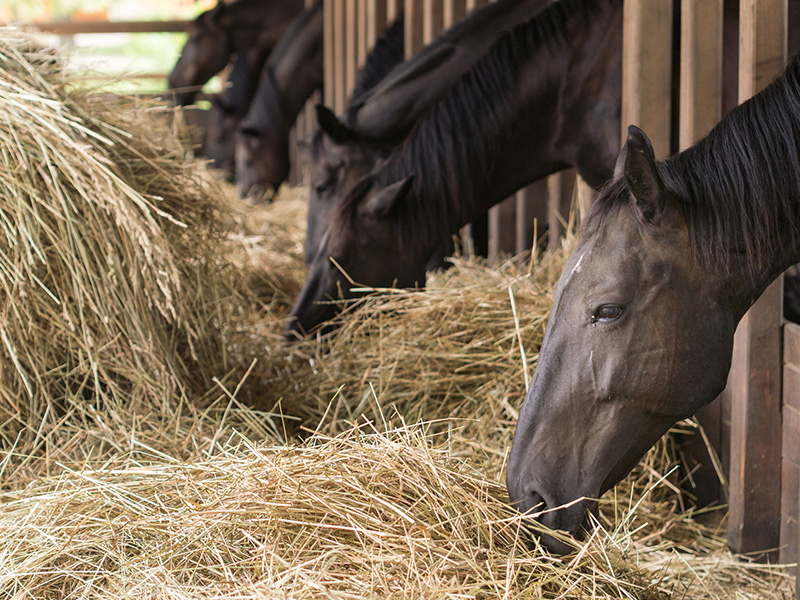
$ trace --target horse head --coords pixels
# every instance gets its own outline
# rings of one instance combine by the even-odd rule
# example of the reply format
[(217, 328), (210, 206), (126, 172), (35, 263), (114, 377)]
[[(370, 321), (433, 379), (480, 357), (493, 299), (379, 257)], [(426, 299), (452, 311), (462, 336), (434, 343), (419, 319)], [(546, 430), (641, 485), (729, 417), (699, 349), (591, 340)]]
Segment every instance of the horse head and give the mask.
[(386, 153), (379, 146), (365, 141), (355, 132), (342, 123), (334, 113), (325, 106), (316, 105), (316, 113), (319, 129), (311, 144), (308, 159), (310, 190), (305, 252), (307, 262), (311, 262), (321, 241), (331, 209), (339, 203), (347, 191), (353, 187), (355, 183), (370, 172), (379, 156)]
[(225, 3), (220, 0), (216, 6), (198, 16), (192, 23), (189, 30), (189, 37), (182, 50), (178, 60), (168, 78), (168, 88), (174, 91), (174, 101), (176, 105), (184, 106), (192, 103), (197, 92), (196, 88), (226, 67), (232, 51), (230, 35), (221, 22), (226, 9)]
[[(596, 508), (596, 500), (625, 476), (653, 444), (676, 422), (693, 414), (723, 391), (730, 364), (734, 331), (742, 311), (727, 275), (706, 267), (694, 257), (682, 199), (663, 176), (647, 136), (633, 126), (617, 163), (615, 178), (602, 191), (585, 222), (581, 238), (556, 287), (554, 300), (535, 374), (521, 410), (508, 463), (507, 485), (511, 503), (549, 529), (579, 535), (586, 525), (587, 511)], [(559, 553), (570, 551), (571, 546), (547, 533), (541, 535), (542, 544)]]
[(413, 183), (413, 175), (384, 187), (376, 186), (371, 176), (365, 177), (350, 191), (331, 218), (310, 264), (306, 281), (292, 310), (286, 332), (288, 338), (311, 332), (334, 317), (342, 309), (337, 303), (356, 300), (363, 294), (364, 287), (379, 288), (396, 287), (409, 288), (424, 285), (426, 256), (421, 258), (410, 248), (405, 247), (397, 230), (399, 219), (397, 214)]
[(204, 146), (204, 152), (214, 168), (225, 172), (232, 178), (235, 166), (234, 162), (235, 142), (236, 131), (241, 116), (237, 112), (229, 107), (224, 100), (219, 97), (213, 97), (211, 101), (212, 107), (209, 113)]

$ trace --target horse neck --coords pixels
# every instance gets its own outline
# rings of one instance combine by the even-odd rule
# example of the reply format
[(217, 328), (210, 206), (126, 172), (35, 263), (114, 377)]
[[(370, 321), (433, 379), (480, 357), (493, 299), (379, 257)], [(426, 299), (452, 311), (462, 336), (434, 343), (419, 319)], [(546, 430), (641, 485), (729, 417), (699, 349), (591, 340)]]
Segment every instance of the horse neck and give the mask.
[(303, 0), (272, 0), (268, 3), (261, 0), (238, 0), (227, 5), (226, 9), (221, 19), (221, 24), (230, 37), (230, 42), (235, 52), (242, 52), (257, 47), (266, 50), (272, 49), (291, 22), (303, 10)]
[[(566, 35), (551, 40), (532, 54), (513, 78), (512, 89), (504, 91), (506, 98), (501, 100), (491, 94), (484, 94), (482, 105), (460, 103), (465, 94), (458, 83), (446, 99), (426, 115), (425, 121), (434, 122), (440, 138), (436, 146), (439, 156), (431, 158), (423, 138), (426, 126), (421, 122), (391, 159), (396, 172), (386, 179), (397, 180), (409, 173), (416, 173), (414, 207), (406, 210), (418, 212), (417, 219), (407, 214), (401, 219), (420, 222), (419, 215), (437, 231), (421, 232), (434, 244), (452, 234), (525, 185), (566, 168), (576, 167), (591, 185), (599, 186), (612, 176), (619, 145), (619, 114), (621, 70), (621, 0), (600, 0), (590, 20), (576, 17), (568, 22)], [(463, 120), (451, 116), (455, 105), (469, 115), (493, 113), (496, 118), (478, 134), (463, 129)]]
[(222, 95), (227, 106), (241, 116), (245, 115), (256, 92), (259, 72), (264, 63), (260, 52), (252, 50), (246, 53), (239, 54), (235, 61), (228, 80), (229, 85), (223, 90)]
[(280, 98), (282, 127), (288, 132), (305, 103), (314, 91), (322, 86), (323, 78), (323, 18), (321, 4), (311, 13), (302, 30), (292, 37), (292, 44), (281, 52), (275, 60), (268, 60), (268, 67), (272, 72)]
[(348, 108), (345, 120), (349, 127), (373, 139), (399, 140), (408, 134), (419, 117), (445, 94), (460, 77), (470, 70), (505, 32), (530, 19), (549, 4), (551, 0), (501, 0), (476, 9), (406, 61), (396, 67), (382, 80), (357, 98)]
[(786, 71), (763, 91), (735, 109), (696, 145), (666, 161), (662, 167), (666, 185), (680, 198), (697, 260), (712, 273), (722, 278), (742, 313), (755, 301), (771, 282), (790, 266), (800, 261), (800, 58), (787, 65)]

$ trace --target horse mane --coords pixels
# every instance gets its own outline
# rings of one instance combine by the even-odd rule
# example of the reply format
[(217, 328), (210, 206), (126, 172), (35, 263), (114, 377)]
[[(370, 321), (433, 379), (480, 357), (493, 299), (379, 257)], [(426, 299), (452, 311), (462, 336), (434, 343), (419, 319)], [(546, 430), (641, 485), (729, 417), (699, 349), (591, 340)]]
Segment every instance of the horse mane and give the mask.
[[(622, 0), (562, 0), (549, 5), (528, 21), (503, 34), (485, 55), (433, 106), (423, 115), (400, 146), (393, 151), (382, 166), (368, 175), (372, 187), (380, 188), (401, 180), (411, 174), (415, 176), (409, 195), (404, 218), (396, 220), (400, 246), (407, 247), (411, 239), (422, 236), (431, 239), (441, 239), (451, 232), (445, 231), (444, 214), (464, 215), (480, 198), (488, 193), (489, 174), (505, 139), (512, 135), (508, 116), (513, 110), (520, 70), (538, 53), (547, 53), (548, 48), (564, 40), (568, 25), (577, 19), (589, 24), (602, 5)], [(342, 228), (351, 231), (365, 186), (358, 185), (346, 193), (334, 217)], [(553, 56), (542, 60), (552, 62)]]
[[(800, 245), (800, 168), (800, 56), (788, 64), (784, 73), (761, 92), (730, 112), (707, 136), (688, 149), (659, 164), (659, 170), (666, 185), (680, 200), (689, 231), (693, 252), (697, 260), (712, 270), (730, 270), (732, 255), (743, 262), (750, 274), (767, 273), (776, 267), (775, 261), (786, 249), (786, 245)], [(620, 181), (615, 181), (601, 194), (587, 221), (595, 222), (624, 202), (629, 197)]]
[(238, 54), (235, 60), (228, 79), (228, 84), (219, 95), (219, 99), (224, 106), (226, 111), (240, 115), (244, 115), (248, 109), (255, 93), (258, 83), (258, 75), (262, 62), (259, 50), (252, 50), (245, 53)]
[[(404, 61), (405, 55), (404, 37), (405, 27), (404, 11), (401, 11), (392, 24), (384, 30), (367, 56), (364, 64), (359, 72), (348, 102), (348, 108), (356, 104), (396, 66)], [(321, 151), (325, 133), (319, 128), (311, 135), (310, 146), (312, 156), (318, 156)]]
[(405, 48), (404, 44), (405, 24), (404, 13), (401, 11), (389, 27), (384, 30), (367, 56), (364, 64), (357, 76), (348, 104), (349, 107), (358, 102), (362, 96), (377, 84), (397, 65), (403, 62), (405, 58)]

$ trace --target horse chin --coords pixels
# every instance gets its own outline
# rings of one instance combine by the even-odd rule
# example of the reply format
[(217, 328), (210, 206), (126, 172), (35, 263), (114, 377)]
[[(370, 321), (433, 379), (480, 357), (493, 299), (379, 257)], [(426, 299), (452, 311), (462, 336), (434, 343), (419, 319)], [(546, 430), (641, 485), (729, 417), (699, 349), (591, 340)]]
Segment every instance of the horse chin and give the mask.
[[(521, 512), (532, 515), (527, 519), (526, 531), (529, 535), (529, 544), (532, 548), (541, 547), (556, 555), (566, 555), (580, 548), (583, 541), (592, 527), (590, 515), (598, 516), (598, 505), (597, 501), (584, 498), (553, 508), (545, 508), (546, 503), (538, 495), (534, 494), (535, 498), (529, 502), (518, 503), (514, 506)], [(525, 504), (532, 504), (528, 508)]]
[(242, 201), (247, 204), (254, 206), (271, 203), (277, 194), (277, 190), (271, 185), (252, 185), (248, 187), (239, 183), (236, 187), (237, 197)]

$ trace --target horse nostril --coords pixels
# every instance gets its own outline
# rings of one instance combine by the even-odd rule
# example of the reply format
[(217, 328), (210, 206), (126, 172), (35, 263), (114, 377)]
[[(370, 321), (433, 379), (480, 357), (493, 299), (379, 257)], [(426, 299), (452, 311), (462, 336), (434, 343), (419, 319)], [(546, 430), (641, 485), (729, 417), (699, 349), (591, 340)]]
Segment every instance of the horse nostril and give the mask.
[(534, 515), (542, 512), (547, 509), (547, 504), (542, 496), (536, 492), (529, 492), (525, 500), (525, 507), (524, 514), (529, 514)]

